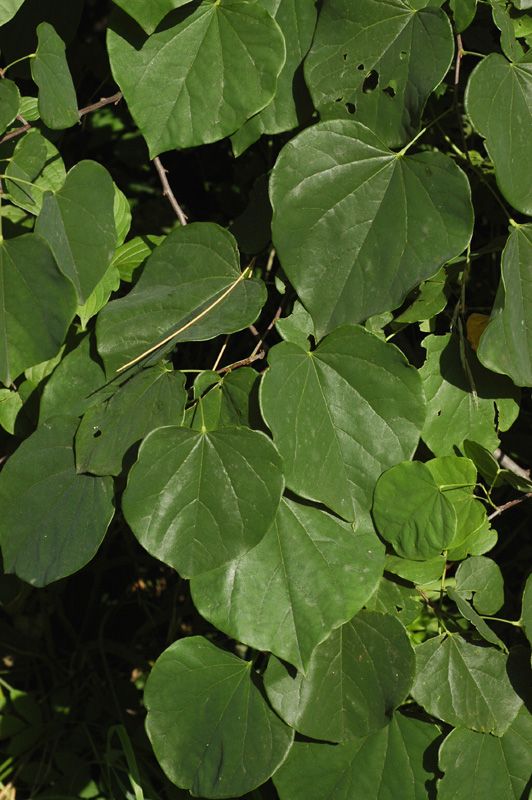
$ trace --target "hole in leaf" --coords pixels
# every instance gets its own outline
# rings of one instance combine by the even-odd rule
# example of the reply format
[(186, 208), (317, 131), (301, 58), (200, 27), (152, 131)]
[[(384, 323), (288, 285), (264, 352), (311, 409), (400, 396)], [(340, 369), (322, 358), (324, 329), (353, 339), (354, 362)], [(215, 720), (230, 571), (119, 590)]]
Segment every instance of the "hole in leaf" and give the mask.
[(337, 97), (339, 98), (336, 98), (335, 102), (337, 103), (342, 102), (342, 97)]
[(348, 55), (349, 54), (345, 53), (343, 55), (343, 60), (346, 61), (348, 57)]
[(362, 88), (364, 93), (370, 93), (376, 89), (378, 85), (379, 79), (379, 75), (376, 70), (372, 70), (366, 77), (364, 80)]
[(395, 90), (392, 86), (388, 86), (383, 89), (383, 92), (387, 95), (392, 98), (394, 98), (396, 94)]
[(355, 104), (351, 102), (347, 102), (346, 104), (345, 102), (345, 107), (349, 114), (354, 114), (356, 111), (356, 106)]
[(364, 70), (364, 63), (363, 65), (362, 63), (358, 65), (357, 69), (361, 71)]
[(98, 429), (96, 429), (93, 433), (93, 438), (98, 438), (102, 435), (102, 431)]

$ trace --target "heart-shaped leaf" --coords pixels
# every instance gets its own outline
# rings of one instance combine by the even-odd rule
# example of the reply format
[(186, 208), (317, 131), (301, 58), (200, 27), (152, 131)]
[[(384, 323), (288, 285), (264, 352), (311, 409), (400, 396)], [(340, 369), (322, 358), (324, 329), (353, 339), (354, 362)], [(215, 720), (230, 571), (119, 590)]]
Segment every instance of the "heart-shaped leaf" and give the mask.
[(493, 733), (497, 736), (502, 736), (515, 718), (522, 704), (522, 700), (515, 692), (511, 685), (506, 671), (507, 657), (501, 652), (492, 648), (471, 645), (458, 635), (440, 635), (424, 642), (416, 647), (416, 679), (411, 693), (415, 700), (430, 714), (455, 726), (464, 726), (480, 732)]
[(189, 147), (219, 140), (232, 133), (250, 117), (266, 106), (274, 95), (278, 76), (285, 59), (284, 38), (276, 22), (259, 4), (240, 0), (205, 0), (176, 12), (171, 24), (143, 41), (136, 32), (108, 31), (108, 48), (113, 75), (123, 92), (129, 109), (148, 144), (151, 157), (172, 149)]
[(357, 514), (369, 516), (375, 482), (383, 470), (413, 455), (424, 418), (424, 402), (417, 371), (410, 367), (400, 351), (359, 327), (345, 326), (333, 332), (312, 352), (306, 352), (296, 345), (288, 342), (277, 345), (269, 351), (270, 368), (262, 379), (260, 394), (262, 412), (282, 456), (288, 488), (303, 496), (323, 503), (347, 520), (353, 520)]
[(532, 328), (529, 323), (532, 313), (532, 224), (513, 227), (502, 255), (500, 283), (489, 323), (481, 337), (478, 352), (479, 359), (488, 369), (508, 375), (517, 386), (532, 386)]
[(448, 71), (454, 52), (453, 34), (448, 17), (441, 9), (419, 6), (406, 0), (356, 0), (328, 0), (321, 12), (311, 50), (305, 61), (305, 77), (315, 105), (322, 119), (348, 118), (353, 117), (367, 125), (389, 146), (402, 145), (417, 132), (426, 100)]
[(21, 578), (35, 586), (43, 586), (81, 569), (96, 553), (114, 513), (112, 479), (79, 475), (75, 468), (73, 442), (78, 422), (77, 417), (56, 417), (42, 425), (23, 442), (4, 467), (0, 475), (0, 539), (5, 571), (15, 573)]
[(52, 129), (65, 129), (77, 124), (79, 120), (76, 93), (65, 54), (65, 44), (52, 25), (47, 22), (42, 22), (37, 27), (38, 46), (35, 56), (31, 61), (31, 69), (32, 77), (39, 89), (38, 102), (39, 114), (46, 126)]
[(0, 328), (2, 332), (2, 345), (0, 349), (0, 381), (9, 386), (25, 369), (56, 355), (63, 342), (69, 325), (74, 315), (76, 303), (73, 288), (57, 268), (52, 253), (46, 243), (34, 234), (27, 234), (11, 240), (0, 240)]
[(176, 229), (156, 248), (148, 260), (141, 276), (134, 288), (127, 296), (111, 302), (99, 314), (97, 326), (98, 349), (110, 375), (163, 339), (198, 317), (196, 321), (175, 337), (172, 342), (204, 340), (243, 328), (255, 321), (265, 300), (265, 287), (259, 280), (243, 280), (236, 243), (231, 234), (217, 225), (210, 223), (194, 223)]
[(200, 636), (176, 641), (158, 658), (148, 679), (143, 700), (147, 709), (147, 731), (159, 763), (169, 778), (180, 787), (187, 789), (195, 796), (218, 798), (244, 795), (268, 779), (283, 761), (292, 743), (293, 733), (270, 709), (252, 680), (252, 664), (219, 649)]
[(522, 166), (532, 161), (532, 140), (528, 132), (532, 124), (532, 63), (525, 61), (521, 63), (512, 63), (498, 53), (491, 53), (479, 63), (470, 76), (465, 95), (466, 110), (475, 128), (485, 139), (485, 146), (494, 164), (498, 184), (504, 196), (517, 209), (526, 214), (532, 214), (532, 189), (529, 174)]
[(270, 193), (273, 209), (273, 239), (282, 265), (303, 303), (312, 316), (319, 337), (345, 322), (357, 323), (375, 314), (398, 307), (410, 290), (437, 272), (444, 262), (457, 255), (466, 247), (472, 232), (472, 212), (469, 187), (466, 177), (449, 158), (435, 151), (406, 156), (390, 151), (373, 132), (360, 123), (343, 120), (318, 123), (291, 140), (283, 149), (272, 172)]
[(174, 426), (156, 429), (144, 439), (139, 451), (138, 460), (130, 472), (122, 503), (125, 517), (141, 544), (154, 556), (176, 568), (185, 578), (213, 569), (247, 552), (261, 540), (273, 522), (283, 489), (281, 460), (271, 441), (262, 433), (245, 428), (227, 428), (209, 432), (200, 432)]
[(389, 725), (368, 736), (338, 745), (300, 741), (295, 741), (286, 760), (275, 774), (273, 779), (281, 800), (383, 800), (394, 797), (398, 800), (419, 800), (426, 797), (426, 786), (433, 776), (435, 769), (428, 761), (426, 753), (441, 733), (435, 725), (394, 713)]
[(365, 736), (387, 725), (395, 708), (403, 701), (410, 688), (414, 675), (415, 658), (409, 639), (403, 626), (395, 617), (363, 610), (352, 620), (335, 631), (313, 651), (306, 675), (290, 671), (277, 658), (271, 658), (264, 676), (266, 692), (275, 710), (287, 723), (303, 734), (313, 738), (339, 742)]
[(115, 192), (112, 180), (106, 169), (94, 161), (79, 161), (68, 173), (61, 189), (44, 197), (42, 208), (36, 222), (35, 229), (49, 244), (60, 269), (71, 281), (76, 289), (80, 303), (84, 303), (105, 273), (113, 256), (116, 243), (116, 232), (113, 213)]
[(260, 650), (269, 650), (300, 669), (306, 669), (313, 650), (335, 628), (352, 618), (361, 608), (374, 591), (381, 576), (384, 562), (383, 548), (374, 533), (354, 533), (353, 527), (315, 508), (283, 499), (274, 523), (265, 537), (253, 550), (225, 566), (192, 579), (191, 588), (194, 601), (202, 616), (234, 638)]

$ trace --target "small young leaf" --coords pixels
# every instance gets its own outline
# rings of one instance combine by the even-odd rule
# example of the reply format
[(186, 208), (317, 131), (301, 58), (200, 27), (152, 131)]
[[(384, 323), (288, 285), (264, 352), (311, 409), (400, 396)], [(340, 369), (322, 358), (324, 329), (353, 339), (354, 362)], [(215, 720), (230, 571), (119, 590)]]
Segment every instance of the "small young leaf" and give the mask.
[(284, 486), (280, 457), (270, 440), (262, 433), (245, 428), (227, 428), (205, 433), (173, 426), (156, 429), (145, 438), (140, 448), (138, 458), (130, 473), (122, 504), (125, 517), (141, 544), (153, 555), (178, 570), (183, 577), (190, 577), (215, 568), (240, 556), (258, 544), (273, 522)]
[(314, 326), (311, 317), (300, 302), (296, 301), (293, 306), (292, 313), (287, 317), (279, 319), (276, 324), (276, 328), (283, 340), (294, 343), (306, 351), (309, 347), (309, 336), (314, 335)]
[(13, 572), (34, 586), (43, 586), (75, 572), (85, 565), (96, 553), (114, 513), (112, 479), (77, 475), (74, 460), (73, 441), (78, 422), (77, 417), (55, 417), (26, 439), (9, 459), (0, 475), (0, 543), (6, 572)]
[(292, 743), (293, 733), (272, 711), (251, 679), (252, 664), (219, 649), (203, 638), (197, 636), (175, 642), (159, 656), (148, 679), (143, 700), (148, 711), (146, 725), (148, 734), (158, 760), (165, 773), (177, 785), (200, 797), (219, 798), (245, 795), (270, 777), (285, 758)]
[(4, 132), (17, 116), (19, 112), (21, 99), (17, 86), (13, 81), (4, 78), (3, 80), (0, 80), (0, 134)]
[(481, 556), (469, 558), (460, 564), (456, 572), (456, 590), (467, 599), (472, 599), (473, 605), (480, 614), (493, 615), (497, 613), (504, 603), (504, 583), (502, 574), (497, 564), (492, 559)]
[(260, 650), (269, 650), (298, 668), (305, 670), (314, 648), (336, 628), (353, 617), (373, 593), (382, 574), (385, 551), (374, 533), (354, 533), (352, 526), (315, 508), (283, 499), (273, 525), (262, 541), (250, 552), (220, 568), (191, 579), (191, 590), (195, 604), (202, 615), (230, 636)]
[(65, 44), (52, 25), (47, 22), (42, 22), (37, 26), (38, 45), (35, 57), (31, 61), (31, 67), (32, 77), (39, 89), (38, 100), (39, 113), (43, 122), (51, 129), (63, 129), (71, 127), (79, 121), (79, 115), (75, 90), (65, 54)]
[(388, 798), (398, 800), (420, 800), (427, 797), (426, 786), (433, 777), (435, 766), (428, 763), (427, 752), (441, 733), (435, 725), (394, 713), (389, 725), (363, 738), (358, 738), (340, 745), (334, 745), (296, 740), (286, 760), (275, 774), (273, 779), (281, 800), (384, 800)]
[(106, 169), (94, 161), (80, 161), (68, 172), (63, 187), (53, 194), (46, 195), (34, 230), (48, 241), (60, 270), (69, 278), (76, 289), (80, 303), (84, 303), (105, 273), (115, 250), (116, 234), (113, 209), (114, 205), (114, 188), (112, 180)]
[(515, 718), (523, 702), (512, 688), (506, 672), (507, 657), (499, 651), (489, 648), (472, 645), (466, 642), (458, 635), (440, 635), (416, 646), (416, 679), (411, 693), (415, 700), (430, 714), (437, 717), (454, 726), (464, 726), (480, 732), (493, 733), (497, 736), (502, 736)]
[(314, 650), (306, 674), (298, 673), (294, 676), (277, 658), (271, 658), (264, 676), (266, 692), (275, 710), (287, 723), (305, 735), (313, 738), (339, 742), (365, 736), (387, 725), (393, 711), (404, 699), (410, 688), (414, 675), (415, 657), (403, 624), (391, 616), (363, 610), (350, 621), (334, 632)]

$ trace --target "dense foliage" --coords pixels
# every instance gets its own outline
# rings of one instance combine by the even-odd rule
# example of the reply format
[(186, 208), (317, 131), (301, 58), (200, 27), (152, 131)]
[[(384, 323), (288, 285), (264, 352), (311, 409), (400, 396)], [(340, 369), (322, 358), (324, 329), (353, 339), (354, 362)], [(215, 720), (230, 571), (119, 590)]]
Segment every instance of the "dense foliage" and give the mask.
[(0, 796), (5, 799), (231, 798), (297, 800), (525, 799), (530, 791), (532, 721), (529, 711), (532, 580), (529, 576), (531, 510), (532, 256), (532, 0), (68, 0), (0, 0), (0, 381), (2, 468), (0, 475)]

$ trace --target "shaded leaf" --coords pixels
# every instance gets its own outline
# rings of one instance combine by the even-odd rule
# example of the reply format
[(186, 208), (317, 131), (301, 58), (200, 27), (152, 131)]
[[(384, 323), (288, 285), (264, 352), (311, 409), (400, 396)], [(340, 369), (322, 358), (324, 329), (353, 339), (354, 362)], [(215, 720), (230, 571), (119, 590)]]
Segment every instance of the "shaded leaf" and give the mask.
[(448, 71), (454, 51), (453, 34), (448, 18), (441, 9), (421, 8), (407, 0), (388, 0), (384, 3), (379, 0), (330, 0), (323, 6), (310, 53), (305, 61), (305, 76), (315, 105), (322, 119), (353, 117), (368, 126), (388, 146), (401, 146), (417, 132), (426, 100)]
[(523, 702), (512, 688), (506, 672), (507, 657), (499, 651), (489, 648), (472, 645), (466, 642), (458, 635), (440, 635), (416, 646), (416, 678), (411, 693), (414, 698), (428, 713), (456, 726), (463, 726), (482, 732), (493, 733), (498, 736), (503, 735), (515, 718)]
[(447, 285), (446, 280), (447, 276), (444, 268), (441, 268), (434, 277), (422, 283), (419, 287), (417, 296), (408, 308), (395, 318), (395, 322), (402, 324), (428, 320), (435, 316), (445, 309), (448, 299)]
[(122, 505), (125, 517), (141, 544), (153, 555), (178, 570), (184, 578), (215, 568), (247, 552), (261, 540), (273, 522), (283, 489), (283, 479), (279, 455), (270, 440), (262, 433), (245, 428), (227, 428), (205, 433), (169, 425), (154, 431), (145, 438), (140, 448), (137, 462), (130, 471)]
[(311, 354), (288, 342), (277, 345), (269, 351), (270, 368), (263, 376), (260, 392), (262, 412), (283, 458), (287, 486), (300, 495), (323, 503), (347, 520), (353, 520), (357, 514), (368, 517), (375, 481), (384, 469), (413, 455), (424, 418), (424, 401), (417, 373), (395, 346), (385, 343), (360, 327), (346, 326), (332, 332)]
[(21, 98), (16, 84), (11, 80), (4, 78), (0, 83), (0, 133), (3, 133), (7, 128), (15, 119), (19, 113)]
[[(258, 373), (251, 368), (246, 367), (220, 375), (209, 370), (199, 374), (194, 384), (194, 391), (197, 402), (187, 409), (183, 425), (200, 431), (204, 426), (207, 430), (214, 430), (218, 428), (236, 425), (250, 425), (250, 411), (251, 395), (258, 379)], [(205, 387), (206, 394), (202, 395), (202, 381), (208, 381), (209, 385)]]
[(110, 264), (105, 273), (82, 305), (78, 306), (77, 313), (80, 320), (82, 330), (85, 330), (90, 319), (98, 313), (107, 303), (111, 294), (119, 288), (120, 284), (120, 276), (118, 271), (114, 265)]
[(195, 605), (204, 617), (233, 638), (246, 643), (258, 650), (268, 650), (304, 671), (315, 647), (329, 635), (331, 631), (350, 619), (359, 611), (373, 592), (382, 574), (384, 558), (383, 548), (374, 533), (354, 533), (353, 527), (315, 508), (283, 499), (274, 523), (262, 541), (250, 552), (220, 568), (191, 579), (191, 589)]
[(17, 391), (5, 388), (0, 388), (0, 427), (12, 435), (15, 431), (15, 427), (17, 416), (22, 408), (23, 402), (21, 396)]
[(532, 646), (532, 574), (528, 576), (522, 598), (521, 622), (530, 645)]
[(132, 282), (135, 271), (143, 265), (154, 250), (164, 239), (164, 236), (147, 235), (134, 237), (118, 247), (113, 257), (111, 264), (118, 270), (121, 280), (128, 282)]
[(444, 775), (438, 784), (438, 800), (479, 800), (486, 797), (495, 797), (499, 800), (522, 800), (526, 795), (526, 788), (532, 768), (532, 719), (526, 709), (522, 709), (506, 732), (501, 738), (460, 728), (453, 730), (445, 739), (440, 749), (439, 766)]
[(419, 561), (404, 558), (389, 554), (386, 557), (385, 570), (399, 576), (404, 579), (418, 585), (426, 584), (438, 579), (442, 575), (446, 562), (445, 556), (437, 556), (429, 560)]
[(114, 0), (115, 4), (119, 6), (128, 14), (139, 23), (146, 33), (151, 34), (166, 15), (171, 11), (187, 4), (192, 0)]
[(396, 580), (395, 576), (387, 574), (382, 577), (376, 590), (366, 604), (366, 609), (394, 615), (406, 626), (413, 622), (420, 614), (421, 597), (413, 585), (406, 585)]
[(299, 741), (295, 741), (286, 760), (275, 774), (274, 781), (281, 800), (388, 800), (393, 797), (397, 800), (427, 800), (426, 784), (433, 778), (434, 768), (427, 765), (427, 751), (434, 743), (440, 733), (436, 726), (395, 713), (392, 717), (390, 724), (369, 736), (338, 745)]
[(137, 444), (154, 429), (167, 425), (178, 425), (182, 423), (186, 398), (183, 374), (160, 366), (143, 370), (128, 380), (110, 398), (91, 406), (85, 413), (76, 434), (76, 463), (78, 472), (87, 472), (98, 475), (119, 475), (122, 470), (124, 457), (133, 445)]
[(447, 593), (449, 597), (456, 605), (462, 617), (471, 623), (483, 639), (498, 647), (502, 650), (507, 653), (508, 649), (504, 643), (481, 617), (477, 613), (470, 603), (461, 596), (458, 592), (451, 588), (447, 588)]
[(512, 63), (498, 53), (491, 53), (476, 66), (469, 79), (465, 96), (466, 110), (475, 128), (485, 139), (485, 146), (494, 164), (497, 181), (503, 195), (517, 209), (526, 214), (532, 214), (532, 188), (527, 171), (522, 169), (522, 165), (532, 161), (532, 141), (527, 132), (532, 124), (532, 63)]
[(489, 322), (480, 340), (478, 351), (479, 360), (488, 368), (496, 372), (508, 375), (517, 386), (532, 386), (532, 327), (529, 323), (532, 313), (532, 224), (513, 227), (503, 252), (501, 266), (501, 279)]
[[(167, 150), (189, 147), (219, 140), (232, 133), (250, 117), (266, 106), (274, 96), (278, 76), (285, 59), (284, 38), (276, 22), (259, 4), (235, 0), (205, 0), (175, 13), (171, 25), (155, 33), (143, 41), (135, 34), (109, 29), (107, 42), (113, 75), (123, 92), (130, 111), (148, 144), (151, 158)], [(168, 75), (172, 75), (172, 81), (165, 80)]]
[(106, 169), (94, 161), (80, 161), (70, 170), (61, 189), (45, 196), (35, 227), (36, 232), (46, 239), (62, 272), (68, 277), (76, 289), (80, 303), (84, 303), (106, 272), (114, 252), (116, 241), (116, 233), (113, 213), (114, 199), (114, 188), (112, 180)]
[(76, 474), (74, 459), (73, 441), (78, 422), (78, 418), (62, 416), (45, 423), (26, 439), (9, 459), (0, 475), (0, 542), (6, 572), (13, 572), (32, 585), (43, 586), (80, 570), (95, 554), (113, 516), (113, 486), (110, 478), (97, 478)]
[(446, 549), (455, 536), (457, 521), (454, 507), (444, 491), (439, 487), (427, 466), (420, 462), (403, 462), (384, 472), (376, 483), (373, 508), (373, 517), (380, 535), (391, 544), (398, 555), (408, 559), (432, 559)]
[(264, 677), (266, 691), (274, 709), (290, 725), (303, 734), (314, 738), (340, 742), (364, 736), (387, 725), (394, 709), (403, 701), (411, 686), (414, 674), (414, 654), (404, 627), (395, 617), (370, 611), (363, 611), (333, 633), (313, 651), (306, 675), (297, 672), (294, 676), (277, 658), (270, 658)]
[(71, 127), (80, 121), (75, 90), (65, 54), (65, 44), (52, 25), (47, 22), (41, 22), (37, 27), (38, 46), (35, 56), (31, 61), (31, 69), (32, 77), (38, 88), (38, 105), (40, 117), (47, 126), (52, 129), (63, 129)]
[(469, 558), (460, 564), (456, 572), (456, 589), (465, 599), (472, 599), (473, 605), (480, 614), (493, 615), (499, 611), (504, 602), (504, 583), (502, 574), (498, 565), (492, 559), (481, 556)]
[(314, 335), (314, 328), (312, 319), (301, 303), (297, 300), (294, 304), (291, 314), (287, 317), (281, 318), (276, 322), (276, 328), (283, 340), (294, 343), (305, 350), (309, 348), (309, 336)]
[[(37, 130), (30, 130), (18, 142), (6, 169), (6, 186), (12, 202), (33, 214), (38, 214), (41, 209), (45, 191), (58, 191), (62, 186), (66, 177), (66, 172), (63, 161), (56, 147)], [(22, 179), (23, 182), (17, 181), (16, 178)]]
[(51, 251), (43, 240), (34, 234), (27, 234), (11, 240), (0, 241), (0, 326), (2, 333), (2, 346), (0, 350), (0, 380), (7, 386), (27, 368), (54, 356), (62, 344), (75, 310), (75, 294), (70, 284), (58, 270)]
[(314, 125), (290, 141), (283, 149), (272, 172), (270, 193), (273, 209), (273, 238), (282, 266), (313, 319), (319, 337), (345, 322), (359, 322), (373, 315), (399, 306), (411, 289), (435, 274), (444, 262), (457, 255), (465, 248), (471, 235), (472, 215), (469, 186), (466, 177), (450, 159), (437, 152), (423, 152), (411, 157), (392, 152), (365, 125), (345, 120), (335, 120)]
[(450, 8), (451, 8), (455, 24), (456, 31), (460, 33), (469, 27), (475, 17), (477, 6), (477, 0), (450, 0)]
[(122, 245), (130, 229), (132, 220), (132, 216), (129, 203), (125, 195), (115, 184), (114, 187), (114, 201), (113, 210), (116, 232), (116, 248)]
[(97, 324), (98, 348), (109, 375), (136, 357), (216, 303), (208, 313), (172, 340), (172, 345), (181, 341), (200, 341), (241, 329), (255, 321), (265, 300), (265, 288), (260, 280), (242, 280), (221, 300), (223, 294), (235, 284), (242, 274), (235, 240), (226, 230), (212, 223), (194, 223), (176, 229), (154, 250), (134, 288), (127, 296), (111, 302), (100, 313)]
[(156, 661), (147, 683), (144, 698), (148, 713), (146, 725), (149, 737), (160, 765), (173, 782), (197, 796), (220, 798), (244, 794), (267, 780), (284, 759), (292, 743), (293, 734), (270, 709), (252, 681), (252, 664), (219, 649), (201, 637), (193, 637), (175, 642)]

